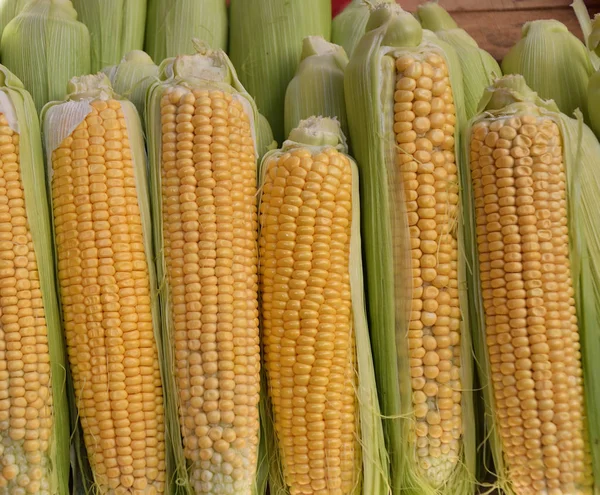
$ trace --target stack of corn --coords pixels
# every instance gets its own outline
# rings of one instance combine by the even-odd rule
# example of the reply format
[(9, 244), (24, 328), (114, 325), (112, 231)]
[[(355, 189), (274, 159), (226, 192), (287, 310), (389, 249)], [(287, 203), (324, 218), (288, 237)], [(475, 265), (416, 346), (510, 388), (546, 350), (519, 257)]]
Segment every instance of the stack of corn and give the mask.
[(152, 263), (151, 226), (143, 138), (140, 122), (134, 106), (130, 102), (116, 98), (105, 74), (72, 79), (67, 101), (48, 104), (43, 113), (46, 152), (51, 180), (52, 204), (63, 322), (75, 391), (75, 398), (96, 488), (99, 493), (165, 493), (166, 473), (165, 424), (159, 354), (160, 336), (156, 281)]
[(69, 491), (69, 419), (66, 396), (65, 360), (54, 270), (50, 217), (45, 186), (45, 172), (37, 113), (32, 99), (19, 80), (6, 69), (0, 65), (0, 369), (0, 494), (64, 495)]
[(474, 478), (475, 429), (471, 393), (472, 370), (467, 297), (465, 289), (466, 270), (462, 237), (458, 160), (460, 153), (458, 128), (464, 120), (461, 72), (451, 48), (429, 35), (425, 38), (418, 22), (396, 4), (383, 4), (372, 11), (365, 35), (357, 46), (346, 70), (345, 86), (350, 133), (354, 153), (361, 168), (363, 233), (370, 239), (365, 248), (370, 325), (382, 412), (384, 417), (394, 493), (425, 494), (472, 494)]
[(254, 103), (239, 82), (234, 70), (223, 51), (205, 50), (194, 55), (177, 57), (171, 64), (172, 78), (154, 83), (149, 90), (146, 116), (153, 190), (154, 236), (158, 257), (165, 354), (168, 369), (174, 370), (167, 387), (176, 394), (173, 406), (168, 412), (173, 435), (180, 431), (174, 446), (178, 484), (197, 494), (251, 494), (256, 481), (259, 429), (260, 347), (258, 326), (257, 171), (257, 113)]
[(594, 362), (600, 347), (596, 334), (600, 319), (594, 297), (600, 287), (600, 247), (597, 203), (600, 192), (598, 176), (600, 146), (586, 125), (560, 114), (554, 102), (542, 100), (528, 88), (522, 76), (505, 76), (489, 88), (481, 105), (483, 113), (474, 120), (468, 139), (471, 186), (465, 192), (469, 207), (469, 255), (473, 273), (470, 283), (475, 318), (481, 331), (477, 332), (478, 361), (485, 392), (491, 443), (500, 486), (504, 493), (512, 495), (556, 495), (597, 493), (600, 473), (600, 421), (594, 411), (600, 396), (600, 384)]
[(263, 349), (278, 448), (272, 453), (271, 488), (277, 494), (325, 493), (383, 495), (389, 492), (388, 465), (380, 418), (364, 302), (360, 237), (360, 210), (357, 166), (346, 154), (345, 141), (338, 122), (331, 119), (313, 117), (301, 122), (290, 134), (282, 149), (267, 153), (261, 165), (260, 235), (261, 312), (263, 327)]

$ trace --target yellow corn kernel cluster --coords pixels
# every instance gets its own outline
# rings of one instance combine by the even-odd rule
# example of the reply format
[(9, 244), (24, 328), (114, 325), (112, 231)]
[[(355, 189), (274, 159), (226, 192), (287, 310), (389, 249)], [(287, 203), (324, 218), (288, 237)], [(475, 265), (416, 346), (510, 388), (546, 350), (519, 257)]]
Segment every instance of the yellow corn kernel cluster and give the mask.
[(165, 442), (163, 400), (159, 363), (152, 323), (149, 279), (134, 170), (126, 123), (120, 101), (98, 99), (91, 102), (91, 112), (52, 154), (52, 195), (61, 297), (68, 352), (85, 442), (99, 493), (134, 493), (157, 494), (165, 491)]
[(410, 250), (412, 261), (412, 307), (409, 324), (408, 338), (416, 439), (416, 451), (420, 468), (431, 482), (438, 483), (448, 479), (459, 459), (462, 430), (460, 364), (460, 313), (457, 269), (458, 255), (457, 228), (458, 204), (458, 182), (454, 139), (456, 115), (447, 64), (442, 57), (434, 53), (403, 55), (396, 59), (396, 74), (394, 131), (397, 145), (396, 160), (404, 196), (410, 234)]
[(291, 494), (350, 494), (356, 482), (356, 468), (360, 452), (357, 443), (355, 351), (349, 269), (350, 235), (352, 216), (352, 172), (349, 160), (333, 147), (313, 156), (308, 148), (299, 148), (267, 160), (260, 212), (261, 233), (260, 238), (262, 315), (264, 332), (263, 345), (269, 383), (269, 392), (274, 407), (275, 427), (282, 453), (284, 474)]
[(171, 299), (170, 304), (174, 327), (175, 363), (184, 454), (190, 465), (191, 483), (196, 493), (249, 494), (253, 482), (257, 459), (260, 356), (258, 322), (258, 277), (256, 161), (250, 119), (240, 100), (227, 91), (168, 87), (160, 100), (162, 131), (162, 150), (161, 165), (164, 251)]
[(480, 273), (485, 314), (487, 347), (490, 361), (496, 413), (504, 456), (515, 491), (518, 495), (564, 495), (593, 493), (593, 481), (585, 415), (580, 346), (572, 280), (570, 271), (565, 172), (559, 127), (550, 118), (521, 115), (481, 121), (473, 127), (470, 145), (470, 163), (475, 202)]
[(19, 159), (19, 135), (12, 130), (4, 114), (0, 114), (0, 349), (0, 493), (51, 495), (49, 445), (52, 423), (52, 398), (50, 376), (50, 359), (45, 315), (36, 258), (27, 216)]

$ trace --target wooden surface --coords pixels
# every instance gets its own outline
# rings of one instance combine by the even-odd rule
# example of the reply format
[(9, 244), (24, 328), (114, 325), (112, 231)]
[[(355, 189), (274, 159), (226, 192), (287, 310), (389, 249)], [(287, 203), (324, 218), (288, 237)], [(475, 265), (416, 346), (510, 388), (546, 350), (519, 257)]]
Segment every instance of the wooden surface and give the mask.
[[(564, 23), (575, 34), (581, 38), (579, 26), (570, 4), (573, 0), (439, 0), (440, 4), (450, 12), (458, 24), (472, 35), (481, 47), (487, 50), (496, 58), (500, 60), (508, 50), (520, 37), (522, 25), (528, 21), (539, 19), (555, 19)], [(600, 13), (600, 0), (585, 0), (591, 15)], [(419, 0), (399, 0), (404, 9), (412, 11), (423, 1)]]

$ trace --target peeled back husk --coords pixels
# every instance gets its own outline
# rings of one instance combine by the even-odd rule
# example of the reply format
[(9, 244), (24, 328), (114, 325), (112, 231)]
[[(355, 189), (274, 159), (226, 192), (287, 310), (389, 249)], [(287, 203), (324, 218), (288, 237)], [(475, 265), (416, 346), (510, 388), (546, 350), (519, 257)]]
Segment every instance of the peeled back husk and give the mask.
[(593, 72), (593, 68), (585, 46), (569, 31), (565, 25), (555, 20), (539, 20), (525, 23), (522, 29), (522, 38), (511, 49), (502, 61), (502, 69), (505, 74), (519, 74), (523, 75), (529, 87), (538, 93), (541, 98), (554, 100), (561, 111), (570, 116), (579, 107), (588, 123), (587, 90), (589, 79)]
[[(228, 38), (228, 21), (226, 0), (148, 0), (148, 10), (146, 28), (146, 37), (145, 50), (158, 65), (166, 58), (186, 54), (195, 54), (195, 49), (192, 40), (196, 38), (201, 40), (208, 46), (214, 49), (226, 50)], [(253, 26), (255, 30), (259, 26)]]
[(125, 54), (133, 50), (139, 50), (143, 49), (146, 12), (146, 0), (72, 0), (73, 4), (79, 15), (79, 19), (88, 27), (90, 33), (91, 47), (91, 72), (95, 73), (107, 66), (117, 64)]
[[(356, 401), (354, 412), (356, 421), (355, 470), (351, 491), (343, 492), (353, 495), (388, 495), (390, 487), (387, 456), (377, 394), (373, 361), (366, 315), (361, 253), (360, 214), (360, 202), (358, 168), (355, 162), (347, 153), (346, 141), (338, 122), (334, 119), (310, 116), (293, 129), (281, 149), (270, 151), (261, 162), (259, 210), (264, 196), (264, 188), (267, 176), (280, 165), (279, 159), (299, 150), (309, 153), (313, 157), (330, 152), (333, 148), (348, 160), (351, 172), (351, 195), (349, 199), (351, 211), (349, 249), (347, 262), (349, 269), (349, 283), (351, 303), (349, 329), (355, 352), (353, 359), (355, 371), (348, 379), (355, 381), (353, 388)], [(267, 458), (272, 459), (270, 485), (273, 493), (280, 495), (290, 495), (290, 477), (281, 475), (289, 471), (284, 469), (285, 451), (281, 444), (282, 438), (275, 433), (272, 421), (279, 419), (273, 416), (274, 410), (269, 400), (268, 414), (263, 416), (272, 436)], [(340, 465), (340, 458), (333, 457), (324, 461), (333, 465)], [(268, 337), (264, 336), (264, 354), (268, 352)], [(269, 368), (268, 358), (265, 367), (268, 376)], [(327, 415), (327, 409), (320, 413), (322, 417)], [(308, 393), (313, 392), (308, 384)], [(270, 362), (274, 367), (278, 362)], [(339, 210), (343, 209), (340, 201)], [(314, 419), (316, 425), (320, 420)], [(345, 263), (339, 260), (335, 263)]]
[[(600, 418), (596, 411), (600, 404), (600, 381), (595, 364), (600, 351), (597, 329), (600, 324), (600, 315), (596, 299), (600, 293), (600, 218), (598, 214), (600, 191), (600, 180), (597, 172), (600, 166), (600, 145), (591, 131), (583, 122), (581, 112), (573, 119), (560, 112), (554, 101), (542, 99), (528, 87), (521, 75), (509, 75), (497, 80), (486, 92), (481, 102), (478, 115), (471, 120), (463, 145), (467, 158), (471, 153), (471, 137), (477, 125), (485, 121), (491, 123), (502, 118), (514, 121), (526, 117), (551, 121), (558, 127), (564, 173), (556, 173), (557, 181), (566, 181), (566, 199), (563, 195), (560, 202), (546, 202), (553, 208), (567, 209), (568, 252), (561, 259), (569, 266), (574, 292), (570, 297), (575, 299), (579, 343), (575, 342), (576, 348), (580, 349), (583, 369), (584, 406), (586, 412), (583, 416), (583, 446), (578, 438), (576, 448), (586, 451), (591, 457), (591, 479), (586, 479), (586, 485), (569, 489), (561, 474), (558, 489), (563, 493), (598, 493), (600, 477)], [(507, 451), (503, 450), (501, 428), (507, 426), (497, 412), (498, 395), (495, 397), (492, 365), (499, 363), (498, 359), (491, 361), (488, 349), (493, 343), (489, 338), (483, 301), (478, 244), (480, 227), (475, 218), (475, 201), (470, 167), (464, 167), (469, 186), (464, 188), (467, 256), (472, 269), (469, 273), (471, 308), (474, 324), (473, 334), (477, 365), (485, 399), (487, 433), (497, 475), (497, 486), (508, 495), (520, 495), (530, 493), (531, 485), (523, 485), (523, 478), (516, 469), (512, 474), (507, 459)], [(530, 459), (525, 461), (531, 466), (537, 465), (539, 470), (535, 479), (543, 483), (557, 475), (548, 476), (550, 464), (543, 466), (532, 449)], [(564, 375), (563, 369), (552, 365), (552, 374), (541, 378), (534, 373), (534, 380), (550, 380), (554, 382)], [(570, 375), (565, 378), (576, 389), (582, 384), (577, 376)], [(524, 163), (522, 178), (531, 179), (531, 167)], [(561, 344), (558, 360), (568, 355), (567, 344)], [(533, 164), (548, 164), (544, 157), (533, 156)], [(576, 411), (577, 404), (570, 402), (568, 411), (563, 408), (563, 413)], [(554, 301), (553, 294), (544, 294), (544, 301)], [(568, 438), (575, 444), (575, 432), (568, 431)], [(550, 239), (539, 230), (539, 242)], [(543, 277), (550, 289), (554, 278)], [(542, 403), (538, 401), (532, 413), (542, 409)], [(558, 455), (563, 458), (562, 448), (570, 447), (558, 445)], [(534, 168), (533, 177), (546, 171)], [(517, 172), (520, 167), (516, 163), (511, 168)], [(561, 430), (553, 438), (563, 438)], [(513, 451), (513, 444), (504, 447)], [(558, 240), (552, 239), (552, 243), (555, 247)], [(529, 333), (530, 344), (534, 335)], [(565, 424), (559, 424), (564, 428), (571, 428)], [(581, 465), (587, 460), (579, 458)], [(550, 264), (554, 262), (553, 257), (548, 259)], [(492, 194), (498, 190), (487, 189)], [(544, 190), (535, 188), (542, 195)], [(544, 252), (541, 259), (549, 255)], [(515, 476), (520, 478), (515, 484)]]
[(39, 112), (44, 105), (50, 101), (63, 99), (67, 92), (67, 84), (72, 77), (90, 73), (90, 37), (87, 27), (77, 20), (77, 13), (70, 0), (33, 0), (5, 27), (0, 44), (1, 62), (17, 76), (30, 91)]
[(20, 13), (23, 8), (30, 0), (0, 0), (0, 39), (4, 29), (9, 22)]
[(422, 26), (426, 29), (433, 31), (439, 38), (452, 46), (456, 52), (459, 58), (463, 76), (466, 116), (468, 120), (475, 115), (480, 100), (486, 87), (491, 85), (495, 78), (502, 76), (501, 68), (495, 59), (487, 52), (479, 47), (474, 39), (464, 30), (459, 28), (448, 12), (436, 2), (429, 2), (418, 6), (417, 14)]
[[(9, 247), (1, 247), (6, 265), (2, 275), (3, 290), (2, 305), (3, 327), (0, 333), (4, 418), (0, 429), (0, 450), (4, 470), (2, 474), (3, 493), (15, 493), (22, 489), (23, 476), (27, 481), (27, 486), (37, 491), (66, 495), (69, 493), (70, 464), (69, 463), (70, 422), (67, 395), (66, 359), (55, 275), (55, 264), (41, 132), (36, 108), (30, 95), (22, 84), (6, 67), (0, 66), (0, 113), (3, 118), (3, 158), (11, 153), (10, 148), (18, 135), (17, 155), (3, 162), (3, 238), (9, 235)], [(35, 306), (33, 316), (20, 318), (11, 325), (13, 327), (9, 335), (7, 315), (13, 298), (7, 296), (17, 283), (25, 292), (13, 292), (19, 298), (19, 315), (23, 306), (31, 312), (35, 280), (41, 293), (42, 306)], [(15, 280), (15, 263), (6, 260), (17, 260), (15, 257), (6, 258), (11, 248), (25, 250), (25, 268), (16, 269), (27, 272)], [(8, 396), (9, 384), (12, 389), (25, 379), (24, 392), (30, 407), (17, 407), (15, 395)], [(14, 323), (20, 325), (18, 357), (5, 350), (15, 343)], [(46, 449), (37, 441), (37, 448), (25, 451), (25, 442), (31, 443), (46, 435)], [(25, 437), (12, 436), (11, 429), (26, 418), (21, 427)], [(20, 339), (35, 334), (33, 347)], [(28, 236), (17, 235), (16, 228), (28, 230)], [(9, 469), (22, 468), (10, 478), (7, 476)], [(21, 195), (15, 195), (15, 183), (20, 183)], [(16, 367), (19, 358), (26, 364)], [(17, 216), (26, 223), (16, 223)], [(31, 363), (40, 363), (31, 370)], [(21, 241), (18, 238), (29, 237), (29, 240)], [(12, 270), (13, 283), (8, 278)], [(30, 437), (30, 431), (38, 435)]]
[[(357, 46), (346, 69), (345, 92), (352, 148), (361, 174), (361, 210), (366, 266), (369, 319), (379, 396), (391, 466), (392, 494), (427, 495), (472, 493), (475, 479), (475, 422), (471, 392), (473, 379), (465, 262), (459, 197), (454, 196), (453, 216), (446, 219), (448, 227), (453, 229), (452, 241), (457, 270), (453, 275), (452, 295), (461, 314), (452, 323), (460, 336), (460, 345), (453, 349), (453, 355), (460, 355), (458, 364), (452, 364), (460, 395), (454, 399), (460, 415), (451, 456), (447, 450), (435, 459), (433, 447), (427, 459), (421, 459), (422, 435), (428, 435), (420, 406), (413, 402), (420, 394), (413, 395), (412, 371), (413, 353), (410, 347), (418, 340), (409, 330), (413, 328), (413, 287), (422, 289), (422, 281), (410, 270), (416, 254), (412, 238), (418, 231), (408, 228), (416, 212), (405, 200), (403, 184), (413, 188), (416, 182), (415, 170), (425, 175), (431, 164), (424, 164), (421, 172), (417, 160), (426, 158), (408, 155), (416, 154), (416, 143), (436, 152), (436, 162), (441, 160), (455, 177), (445, 187), (457, 194), (462, 174), (460, 170), (460, 129), (465, 123), (461, 69), (452, 48), (424, 31), (414, 17), (395, 4), (383, 4), (372, 12), (365, 35)], [(426, 111), (435, 100), (423, 102), (418, 111), (421, 116), (418, 122), (405, 107), (413, 101), (416, 81), (423, 73), (426, 60), (430, 76), (444, 86), (443, 94), (454, 97), (451, 105), (441, 102), (440, 92), (434, 104), (449, 115), (444, 126), (443, 153), (439, 143), (439, 129), (431, 129), (437, 143), (434, 149), (432, 138), (425, 130), (436, 117)], [(411, 114), (418, 125), (419, 137), (410, 124)], [(396, 128), (395, 117), (406, 119)], [(396, 74), (397, 60), (401, 68), (402, 76)], [(400, 165), (405, 163), (408, 168), (406, 177)], [(427, 98), (429, 91), (421, 91), (421, 98)], [(442, 290), (448, 290), (440, 278)]]
[(277, 148), (277, 143), (274, 139), (272, 130), (267, 119), (261, 113), (258, 116), (257, 141), (257, 147), (259, 159), (260, 161), (267, 152)]
[(303, 40), (302, 58), (295, 75), (288, 85), (285, 98), (285, 132), (287, 136), (303, 120), (315, 115), (326, 117), (337, 118), (341, 125), (342, 132), (347, 136), (347, 121), (344, 96), (344, 71), (348, 62), (348, 58), (342, 47), (329, 42), (318, 36), (310, 36)]
[(364, 34), (371, 10), (376, 5), (383, 3), (394, 3), (395, 0), (372, 0), (368, 2), (364, 0), (353, 0), (332, 20), (332, 42), (343, 47), (348, 57), (351, 57), (356, 46)]
[(114, 91), (119, 95), (129, 100), (135, 105), (142, 120), (144, 122), (145, 105), (146, 93), (151, 84), (158, 78), (159, 68), (147, 54), (140, 50), (134, 50), (125, 55), (118, 65), (103, 68), (102, 72), (106, 74), (109, 78)]
[(306, 36), (319, 35), (329, 41), (331, 33), (331, 2), (327, 0), (232, 0), (229, 8), (230, 14), (230, 39), (229, 54), (243, 84), (255, 100), (259, 110), (270, 123), (275, 139), (279, 142), (284, 141), (284, 105), (286, 89), (295, 72), (302, 54), (302, 41)]

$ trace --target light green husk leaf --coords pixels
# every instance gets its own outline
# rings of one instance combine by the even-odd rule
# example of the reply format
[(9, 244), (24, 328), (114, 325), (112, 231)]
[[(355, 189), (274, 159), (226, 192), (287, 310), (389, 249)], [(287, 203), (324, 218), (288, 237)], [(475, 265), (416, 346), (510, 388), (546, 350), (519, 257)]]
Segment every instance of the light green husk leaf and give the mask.
[(319, 35), (329, 41), (331, 32), (331, 0), (232, 0), (230, 6), (230, 44), (229, 51), (232, 61), (238, 72), (240, 79), (249, 92), (253, 96), (260, 111), (269, 120), (276, 142), (284, 141), (284, 103), (286, 89), (295, 72), (301, 57), (303, 39), (308, 36)]
[(332, 42), (343, 47), (348, 57), (351, 57), (356, 46), (364, 34), (371, 10), (375, 6), (381, 3), (394, 3), (395, 0), (353, 0), (332, 20)]
[(311, 36), (303, 40), (302, 60), (299, 65), (295, 75), (288, 86), (285, 98), (285, 132), (287, 136), (302, 121), (314, 115), (339, 119), (343, 134), (347, 134), (347, 121), (344, 96), (344, 70), (349, 60), (342, 47), (328, 42), (321, 37)]
[(274, 140), (272, 131), (268, 121), (262, 114), (258, 114), (258, 128), (257, 137), (258, 141), (257, 148), (258, 152), (259, 160), (262, 160), (262, 158), (267, 152), (277, 148), (277, 142)]
[(502, 62), (502, 69), (505, 74), (522, 74), (528, 85), (544, 99), (553, 99), (563, 113), (571, 116), (577, 107), (583, 112), (586, 122), (588, 122), (587, 90), (589, 79), (594, 71), (586, 47), (574, 35), (570, 33), (565, 25), (555, 20), (539, 20), (525, 23), (522, 30), (522, 38), (511, 49)]
[[(195, 39), (192, 44), (197, 50), (196, 54), (179, 56), (160, 66), (161, 77), (151, 85), (147, 92), (146, 107), (146, 129), (148, 142), (153, 230), (159, 288), (163, 334), (163, 351), (165, 362), (165, 369), (169, 370), (164, 387), (171, 392), (167, 397), (165, 409), (166, 419), (166, 440), (170, 448), (175, 470), (172, 475), (172, 481), (178, 488), (178, 494), (194, 495), (193, 486), (188, 476), (189, 464), (184, 455), (181, 433), (175, 366), (174, 324), (172, 312), (170, 288), (167, 282), (167, 270), (164, 252), (161, 173), (162, 161), (162, 130), (160, 102), (163, 94), (168, 88), (181, 87), (192, 89), (216, 89), (230, 93), (240, 100), (249, 116), (255, 141), (257, 142), (260, 123), (259, 114), (254, 102), (240, 82), (233, 66), (225, 53), (221, 50), (214, 50), (207, 47), (202, 41)], [(253, 495), (264, 495), (268, 468), (265, 446), (268, 436), (262, 426), (259, 435), (260, 443), (255, 477), (251, 481), (251, 490)], [(164, 71), (167, 66), (170, 76), (164, 77)]]
[(417, 14), (423, 28), (433, 31), (439, 38), (452, 46), (458, 55), (462, 71), (465, 96), (465, 108), (467, 120), (475, 115), (480, 100), (486, 87), (493, 83), (494, 79), (502, 75), (501, 68), (495, 59), (487, 52), (479, 47), (473, 38), (464, 30), (459, 28), (448, 12), (436, 2), (429, 2), (418, 6)]
[(146, 12), (146, 0), (72, 0), (73, 4), (79, 15), (80, 20), (88, 27), (90, 33), (91, 47), (91, 72), (96, 72), (109, 65), (118, 64), (124, 55), (133, 50), (139, 50), (143, 49)]
[(46, 322), (51, 369), (52, 405), (52, 427), (48, 454), (49, 460), (49, 473), (45, 473), (50, 485), (49, 492), (61, 495), (67, 495), (69, 491), (69, 445), (70, 437), (68, 401), (66, 397), (67, 383), (67, 367), (54, 267), (53, 244), (48, 196), (46, 186), (44, 161), (38, 115), (31, 97), (17, 77), (4, 67), (0, 65), (0, 112), (5, 115), (11, 128), (19, 135), (19, 163), (27, 217), (35, 253)]
[(5, 28), (0, 43), (0, 57), (3, 64), (17, 76), (30, 91), (38, 111), (49, 101), (63, 99), (67, 92), (67, 85), (70, 79), (90, 72), (90, 39), (87, 26), (77, 21), (77, 14), (70, 0), (32, 0), (24, 8)]
[[(361, 247), (359, 183), (358, 169), (355, 161), (347, 155), (352, 166), (353, 183), (352, 188), (352, 221), (350, 247), (350, 280), (353, 317), (352, 328), (356, 345), (356, 367), (357, 385), (356, 389), (358, 441), (361, 449), (361, 464), (356, 466), (357, 479), (351, 495), (386, 495), (390, 493), (389, 460), (387, 455), (377, 393), (374, 364), (371, 350), (365, 303)], [(337, 120), (329, 118), (311, 116), (293, 129), (281, 149), (271, 151), (263, 158), (260, 169), (260, 191), (270, 167), (275, 166), (278, 157), (294, 149), (303, 148), (315, 154), (332, 147), (346, 155), (348, 151), (345, 137)], [(264, 421), (270, 439), (268, 455), (271, 465), (269, 482), (272, 495), (289, 495), (290, 491), (284, 480), (282, 463), (270, 400), (265, 401)]]
[(130, 100), (135, 106), (143, 122), (144, 120), (146, 92), (152, 83), (158, 78), (159, 68), (147, 54), (140, 50), (135, 50), (126, 54), (118, 65), (106, 67), (101, 71), (109, 77), (114, 91), (118, 94)]
[[(516, 116), (524, 114), (550, 118), (555, 121), (561, 130), (564, 162), (566, 171), (570, 262), (575, 293), (583, 366), (585, 397), (590, 446), (592, 455), (594, 479), (600, 481), (600, 416), (595, 412), (600, 405), (600, 378), (597, 372), (597, 360), (600, 350), (600, 340), (598, 333), (600, 314), (595, 298), (600, 292), (600, 220), (598, 214), (600, 191), (600, 145), (589, 128), (584, 124), (580, 111), (574, 120), (560, 112), (554, 101), (541, 99), (527, 84), (521, 75), (508, 75), (498, 80), (486, 90), (479, 107), (479, 114), (471, 120), (463, 142), (464, 152), (469, 153), (472, 127), (478, 122), (503, 116)], [(469, 293), (474, 326), (473, 334), (479, 372), (486, 404), (486, 422), (500, 490), (507, 495), (515, 495), (519, 493), (510, 482), (508, 469), (504, 461), (500, 434), (496, 424), (494, 393), (491, 378), (491, 369), (486, 340), (485, 314), (483, 305), (476, 235), (474, 203), (469, 166), (463, 170), (468, 182), (465, 204), (469, 204), (464, 213), (468, 235), (466, 239), (468, 263), (472, 268), (468, 282), (471, 289)], [(598, 493), (600, 487), (597, 481), (594, 487), (594, 494)]]
[[(394, 129), (395, 54), (435, 52), (447, 59), (457, 112), (457, 132), (465, 122), (463, 103), (462, 77), (456, 54), (450, 46), (440, 41), (431, 33), (423, 32), (420, 25), (410, 14), (393, 4), (384, 4), (374, 10), (367, 25), (367, 32), (356, 48), (346, 69), (345, 90), (351, 141), (361, 174), (362, 224), (364, 238), (369, 240), (364, 247), (366, 265), (369, 320), (379, 395), (391, 468), (392, 494), (431, 495), (472, 493), (475, 479), (475, 422), (471, 392), (473, 375), (465, 265), (462, 215), (458, 217), (460, 307), (462, 315), (461, 330), (461, 364), (463, 435), (459, 461), (447, 479), (435, 484), (427, 478), (418, 465), (415, 441), (407, 334), (410, 317), (412, 280), (406, 207), (395, 161), (396, 149)], [(460, 164), (460, 134), (455, 135), (457, 164)]]
[[(157, 64), (166, 58), (186, 54), (194, 54), (195, 50), (192, 39), (196, 38), (201, 40), (211, 48), (226, 50), (228, 38), (228, 21), (226, 0), (148, 0), (145, 50)], [(258, 30), (258, 26), (253, 26), (253, 29)]]
[(9, 22), (20, 13), (23, 8), (30, 0), (0, 0), (0, 39), (4, 29)]
[[(53, 152), (72, 132), (91, 111), (90, 102), (99, 99), (120, 98), (114, 94), (107, 75), (101, 74), (89, 75), (72, 78), (67, 85), (67, 95), (63, 101), (50, 102), (44, 107), (41, 113), (46, 161), (45, 172), (49, 190), (53, 172), (51, 156)], [(152, 228), (147, 175), (147, 165), (144, 144), (144, 137), (140, 120), (134, 105), (125, 99), (120, 100), (127, 124), (128, 136), (131, 148), (138, 202), (141, 218), (145, 252), (149, 276), (153, 330), (159, 356), (162, 382), (165, 383), (165, 372), (161, 341), (159, 303), (156, 273), (153, 262), (154, 256), (151, 228)], [(102, 493), (109, 488), (99, 486), (90, 467), (77, 417), (78, 399), (71, 384), (69, 391), (69, 398), (74, 415), (75, 427), (73, 450), (74, 487), (77, 493), (91, 494)], [(167, 462), (167, 477), (173, 468), (171, 463)], [(52, 199), (51, 194), (49, 200), (50, 211), (52, 211)], [(164, 400), (168, 397), (163, 384)], [(56, 254), (57, 247), (54, 239), (53, 247)]]

